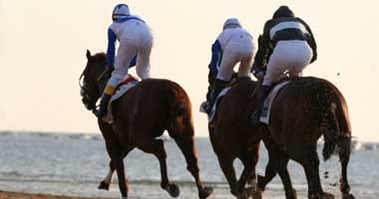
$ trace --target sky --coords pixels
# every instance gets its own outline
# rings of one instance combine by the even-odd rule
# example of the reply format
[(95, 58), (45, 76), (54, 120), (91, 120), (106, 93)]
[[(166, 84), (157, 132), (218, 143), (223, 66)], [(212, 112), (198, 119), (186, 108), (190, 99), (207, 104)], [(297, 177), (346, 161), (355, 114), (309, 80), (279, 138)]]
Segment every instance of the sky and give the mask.
[(377, 62), (379, 41), (379, 14), (377, 10), (379, 4), (378, 0), (332, 0), (307, 1), (301, 0), (193, 0), (189, 1), (167, 0), (132, 0), (128, 1), (100, 0), (78, 0), (74, 1), (42, 0), (27, 1), (23, 0), (0, 0), (0, 130), (24, 131), (100, 133), (98, 129), (95, 116), (84, 108), (79, 93), (78, 79), (86, 63), (85, 53), (87, 48), (93, 53), (106, 51), (107, 39), (107, 29), (111, 22), (111, 13), (114, 6), (119, 3), (128, 3), (132, 13), (142, 17), (150, 26), (154, 35), (154, 46), (151, 57), (151, 73), (153, 77), (170, 79), (179, 83), (188, 93), (193, 105), (195, 127), (197, 136), (208, 136), (206, 115), (199, 113), (199, 106), (205, 98), (210, 50), (212, 44), (222, 29), (222, 25), (228, 17), (238, 17), (244, 28), (251, 32), (255, 40), (262, 31), (265, 22), (280, 5), (289, 5), (296, 15), (304, 19), (311, 27), (318, 45), (318, 60), (304, 69), (304, 75), (324, 78), (332, 82), (341, 90), (347, 102), (354, 136), (361, 141), (379, 141), (379, 125), (376, 124), (379, 111), (379, 70)]

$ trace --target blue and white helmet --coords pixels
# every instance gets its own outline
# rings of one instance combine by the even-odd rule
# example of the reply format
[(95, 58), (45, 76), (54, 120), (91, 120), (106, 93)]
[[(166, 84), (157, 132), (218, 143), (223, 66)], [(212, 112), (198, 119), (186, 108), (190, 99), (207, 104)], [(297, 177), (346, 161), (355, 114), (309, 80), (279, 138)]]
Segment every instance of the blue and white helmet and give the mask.
[(118, 6), (117, 4), (113, 10), (112, 16), (112, 20), (116, 20), (122, 18), (123, 18), (130, 15), (130, 11), (128, 5), (124, 4), (118, 4)]
[(242, 27), (238, 19), (236, 18), (230, 18), (228, 19), (224, 22), (223, 29), (224, 30), (228, 28), (242, 28)]

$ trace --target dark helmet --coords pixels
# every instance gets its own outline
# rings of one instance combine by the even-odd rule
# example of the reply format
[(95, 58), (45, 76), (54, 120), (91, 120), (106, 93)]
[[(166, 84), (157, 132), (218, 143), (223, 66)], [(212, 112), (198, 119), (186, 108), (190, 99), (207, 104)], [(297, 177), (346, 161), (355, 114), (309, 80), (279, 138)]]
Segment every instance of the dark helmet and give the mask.
[(112, 15), (112, 20), (114, 20), (122, 18), (130, 15), (130, 13), (128, 5), (124, 4), (118, 4), (118, 6), (117, 4), (113, 10)]
[(295, 17), (295, 16), (291, 9), (287, 6), (280, 6), (275, 12), (273, 16), (273, 18), (286, 17)]

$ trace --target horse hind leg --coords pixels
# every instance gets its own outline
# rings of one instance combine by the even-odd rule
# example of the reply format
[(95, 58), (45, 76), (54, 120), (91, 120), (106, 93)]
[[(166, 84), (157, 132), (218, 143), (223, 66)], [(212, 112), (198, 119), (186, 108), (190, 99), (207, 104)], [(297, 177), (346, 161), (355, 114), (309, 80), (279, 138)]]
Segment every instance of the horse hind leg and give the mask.
[(198, 195), (200, 199), (206, 198), (212, 194), (213, 192), (213, 188), (209, 187), (203, 186), (202, 182), (200, 178), (198, 163), (195, 144), (193, 136), (191, 133), (175, 133), (171, 128), (169, 131), (170, 136), (175, 140), (175, 141), (185, 157), (187, 164), (187, 170), (191, 173), (195, 180), (197, 188), (198, 188)]
[[(246, 197), (253, 196), (253, 198), (260, 198), (254, 195), (256, 195), (255, 191), (256, 189), (256, 178), (255, 167), (258, 160), (258, 151), (254, 151), (254, 153), (253, 154), (249, 153), (242, 155), (240, 158), (244, 166), (244, 168), (238, 181), (238, 189), (243, 191), (244, 192), (240, 195), (245, 195)], [(251, 186), (245, 189), (245, 186), (248, 182)]]
[(151, 144), (146, 144), (142, 146), (138, 147), (142, 150), (147, 153), (154, 154), (157, 158), (159, 160), (161, 177), (161, 188), (165, 190), (169, 193), (171, 197), (177, 197), (180, 195), (180, 191), (179, 187), (175, 184), (170, 182), (168, 177), (167, 170), (167, 162), (166, 164), (167, 155), (166, 150), (165, 150), (163, 141), (159, 139), (154, 139), (149, 143)]
[(265, 143), (266, 149), (267, 147), (268, 155), (269, 159), (265, 169), (265, 176), (258, 176), (257, 185), (257, 194), (262, 195), (262, 193), (269, 182), (275, 177), (277, 173), (277, 169), (280, 161), (279, 160), (281, 157), (278, 149), (275, 145), (274, 143), (269, 140), (265, 140), (264, 145)]
[(233, 166), (233, 160), (229, 158), (223, 157), (220, 155), (218, 155), (218, 160), (221, 168), (228, 182), (231, 189), (231, 193), (236, 196), (239, 197), (243, 190), (242, 191), (238, 185), (238, 184), (234, 167)]
[(305, 171), (306, 177), (308, 184), (308, 198), (315, 199), (334, 199), (333, 195), (329, 193), (327, 193), (322, 190), (320, 177), (319, 174), (319, 159), (316, 150), (312, 151), (306, 156), (306, 160), (302, 162), (302, 166), (303, 166)]
[(284, 155), (281, 157), (287, 157), (285, 158), (280, 159), (282, 160), (279, 165), (279, 167), (277, 170), (283, 184), (285, 190), (286, 198), (287, 199), (296, 199), (297, 197), (296, 191), (297, 190), (293, 189), (292, 184), (288, 170), (287, 165), (288, 167), (288, 164), (289, 158)]
[(347, 175), (347, 168), (350, 157), (350, 153), (351, 153), (350, 149), (351, 145), (351, 139), (348, 137), (346, 137), (342, 139), (339, 144), (339, 156), (341, 164), (342, 169), (341, 170), (340, 186), (340, 190), (342, 194), (342, 198), (345, 199), (351, 199), (355, 198), (352, 194), (348, 193), (350, 192), (350, 186), (348, 182)]

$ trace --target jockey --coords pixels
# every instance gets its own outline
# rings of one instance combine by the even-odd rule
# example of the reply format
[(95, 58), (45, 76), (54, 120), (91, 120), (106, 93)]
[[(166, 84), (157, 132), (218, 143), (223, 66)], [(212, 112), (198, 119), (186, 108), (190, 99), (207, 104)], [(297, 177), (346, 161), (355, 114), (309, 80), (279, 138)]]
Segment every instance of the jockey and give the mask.
[[(265, 23), (263, 35), (259, 37), (258, 42), (259, 48), (255, 58), (252, 70), (253, 74), (258, 78), (263, 78), (263, 82), (258, 91), (258, 108), (252, 115), (252, 123), (254, 127), (258, 125), (264, 101), (274, 84), (278, 82), (282, 74), (286, 71), (288, 71), (290, 76), (301, 76), (302, 70), (308, 65), (317, 59), (317, 50), (316, 43), (310, 28), (303, 20), (295, 16), (293, 12), (286, 6), (281, 6), (274, 14), (272, 19), (269, 20)], [(267, 70), (265, 67), (268, 56)]]
[[(153, 43), (153, 39), (151, 31), (147, 24), (140, 18), (130, 14), (129, 7), (125, 4), (119, 4), (113, 9), (112, 17), (113, 23), (109, 26), (108, 31), (107, 65), (109, 71), (113, 71), (109, 80), (108, 81), (100, 102), (100, 107), (96, 114), (100, 119), (106, 114), (109, 101), (115, 90), (115, 89), (120, 82), (128, 73), (128, 68), (132, 66), (136, 65), (137, 75), (142, 79), (150, 78), (150, 56)], [(119, 45), (116, 58), (115, 55), (115, 43), (117, 39), (119, 41)]]
[(216, 77), (211, 90), (209, 94), (207, 94), (208, 104), (204, 107), (206, 112), (209, 114), (216, 99), (219, 94), (225, 87), (231, 79), (233, 73), (233, 69), (236, 64), (240, 62), (238, 73), (238, 77), (249, 77), (249, 73), (251, 66), (252, 60), (255, 53), (255, 47), (252, 36), (247, 30), (243, 29), (238, 19), (234, 18), (230, 18), (225, 21), (223, 27), (223, 31), (219, 35), (217, 39), (212, 46), (212, 56), (211, 61), (209, 65), (210, 73), (209, 77)]

